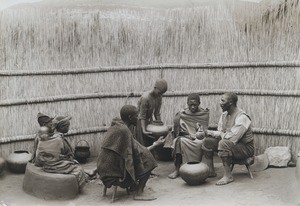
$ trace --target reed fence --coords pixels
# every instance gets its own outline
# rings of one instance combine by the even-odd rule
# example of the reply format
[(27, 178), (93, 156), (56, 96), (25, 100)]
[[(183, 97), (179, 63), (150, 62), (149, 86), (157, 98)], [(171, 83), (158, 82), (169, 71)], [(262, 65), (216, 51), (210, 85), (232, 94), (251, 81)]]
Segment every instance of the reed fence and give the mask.
[[(0, 113), (4, 118), (0, 126), (0, 142), (5, 153), (13, 150), (17, 146), (28, 147), (32, 146), (32, 135), (23, 134), (34, 134), (37, 129), (36, 115), (39, 111), (50, 115), (65, 114), (72, 116), (72, 129), (69, 139), (74, 145), (79, 138), (89, 138), (94, 151), (92, 155), (97, 155), (97, 150), (103, 133), (113, 117), (118, 116), (119, 109), (125, 104), (131, 104), (136, 105), (139, 97), (144, 91), (151, 88), (156, 78), (163, 77), (169, 82), (169, 91), (164, 96), (162, 111), (163, 120), (168, 124), (172, 124), (172, 118), (176, 112), (186, 107), (186, 97), (189, 93), (196, 92), (201, 95), (201, 106), (210, 109), (211, 113), (210, 121), (211, 125), (216, 125), (221, 112), (218, 103), (221, 94), (225, 92), (236, 92), (239, 96), (239, 105), (252, 117), (255, 135), (267, 140), (255, 140), (263, 144), (258, 147), (257, 152), (261, 152), (268, 145), (278, 144), (278, 138), (286, 138), (285, 142), (295, 142), (299, 134), (299, 127), (298, 122), (300, 111), (299, 91), (300, 69), (298, 62), (254, 62), (244, 63), (173, 65), (118, 67), (110, 67), (93, 69), (85, 68), (80, 70), (76, 69), (66, 71), (62, 70), (35, 71), (31, 70), (17, 71), (2, 71), (0, 76), (1, 80), (5, 80), (8, 86), (4, 90), (0, 99)], [(297, 147), (291, 144), (294, 148), (292, 154), (296, 154)], [(103, 91), (91, 92), (97, 90), (100, 85)], [(70, 94), (73, 90), (77, 93)], [(275, 91), (274, 88), (281, 88)], [(20, 142), (24, 141), (24, 146)]]
[(73, 147), (79, 139), (87, 139), (91, 145), (93, 156), (97, 154), (104, 133), (112, 118), (119, 115), (120, 108), (125, 104), (136, 104), (141, 93), (152, 88), (155, 79), (163, 77), (169, 84), (169, 89), (163, 98), (162, 117), (166, 124), (171, 125), (174, 114), (186, 106), (186, 96), (192, 92), (198, 92), (201, 96), (201, 106), (211, 110), (210, 125), (216, 125), (221, 113), (218, 103), (220, 94), (231, 90), (239, 95), (238, 105), (252, 117), (255, 135), (256, 154), (260, 153), (269, 146), (290, 146), (294, 157), (299, 150), (300, 78), (300, 44), (299, 37), (300, 29), (299, 18), (300, 12), (298, 0), (288, 0), (271, 6), (259, 4), (250, 6), (241, 5), (236, 1), (224, 1), (219, 4), (182, 9), (160, 10), (118, 8), (112, 9), (57, 9), (42, 8), (10, 9), (0, 12), (0, 117), (0, 155), (5, 156), (15, 149), (32, 148), (32, 135), (23, 134), (34, 134), (37, 129), (36, 114), (42, 112), (51, 115), (72, 115), (71, 131), (68, 137)]

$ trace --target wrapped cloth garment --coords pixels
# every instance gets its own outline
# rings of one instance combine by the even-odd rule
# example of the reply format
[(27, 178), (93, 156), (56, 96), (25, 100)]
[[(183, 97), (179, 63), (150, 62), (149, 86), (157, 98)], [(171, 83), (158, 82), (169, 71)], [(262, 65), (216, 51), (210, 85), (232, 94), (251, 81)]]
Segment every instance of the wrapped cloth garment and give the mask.
[(67, 174), (73, 174), (76, 178), (78, 182), (79, 188), (82, 188), (84, 185), (87, 177), (82, 167), (78, 164), (79, 163), (69, 156), (70, 153), (68, 145), (66, 145), (61, 133), (57, 133), (53, 135), (53, 136), (46, 140), (39, 140), (37, 144), (36, 155), (34, 159), (34, 165), (41, 167), (46, 172), (50, 173)]
[(142, 145), (134, 139), (132, 134), (128, 127), (120, 120), (115, 119), (110, 127), (107, 132), (104, 138), (97, 162), (97, 170), (99, 175), (105, 186), (110, 187), (111, 185), (118, 184), (119, 186), (128, 187), (136, 184), (138, 180), (146, 174), (153, 170), (157, 165), (154, 158), (148, 149)]
[[(164, 147), (169, 148), (174, 148), (174, 157), (177, 154), (181, 154), (183, 163), (193, 161), (201, 161), (202, 153), (202, 144), (204, 136), (204, 133), (201, 128), (206, 129), (208, 128), (209, 118), (209, 110), (205, 109), (199, 108), (199, 111), (195, 113), (191, 113), (188, 109), (186, 109), (176, 114), (174, 121), (174, 131), (168, 134)], [(200, 129), (198, 127), (200, 126)]]

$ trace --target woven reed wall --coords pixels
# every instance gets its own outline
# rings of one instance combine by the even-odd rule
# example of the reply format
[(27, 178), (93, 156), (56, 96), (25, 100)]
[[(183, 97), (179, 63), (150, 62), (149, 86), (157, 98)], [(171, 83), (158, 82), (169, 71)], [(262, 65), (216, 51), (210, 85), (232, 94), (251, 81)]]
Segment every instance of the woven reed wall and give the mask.
[[(35, 114), (42, 112), (51, 115), (69, 115), (73, 117), (71, 127), (74, 131), (69, 138), (73, 146), (81, 138), (89, 140), (92, 148), (92, 155), (97, 155), (103, 131), (91, 129), (109, 124), (112, 117), (117, 116), (121, 107), (124, 103), (136, 104), (141, 93), (152, 88), (155, 79), (162, 77), (169, 82), (169, 91), (165, 96), (162, 109), (162, 118), (167, 124), (171, 124), (174, 113), (185, 107), (187, 94), (195, 91), (202, 93), (202, 106), (210, 108), (211, 112), (210, 124), (215, 126), (221, 113), (218, 103), (221, 93), (228, 91), (236, 91), (239, 95), (239, 106), (251, 115), (256, 130), (255, 139), (258, 154), (268, 146), (283, 145), (290, 145), (294, 156), (298, 151), (299, 129), (299, 102), (300, 74), (299, 67), (300, 53), (299, 34), (300, 30), (299, 17), (299, 0), (287, 0), (271, 7), (258, 4), (249, 7), (240, 6), (238, 1), (224, 1), (219, 4), (182, 9), (160, 10), (118, 8), (102, 9), (95, 8), (83, 9), (11, 9), (0, 12), (0, 118), (0, 155), (5, 156), (16, 149), (31, 148), (33, 135), (38, 127)], [(134, 93), (127, 101), (125, 96)], [(147, 66), (127, 66), (129, 65), (149, 65)], [(164, 65), (167, 63), (179, 65)]]
[[(23, 143), (7, 143), (16, 140), (12, 137), (34, 134), (38, 127), (36, 115), (39, 111), (51, 115), (72, 115), (72, 135), (79, 131), (97, 127), (108, 126), (112, 118), (119, 115), (119, 110), (125, 103), (136, 105), (139, 97), (143, 92), (152, 88), (155, 79), (162, 77), (169, 82), (169, 90), (164, 96), (162, 110), (162, 118), (168, 124), (172, 124), (172, 119), (176, 112), (186, 107), (186, 96), (193, 91), (201, 94), (202, 107), (211, 109), (210, 125), (216, 125), (218, 121), (221, 111), (219, 104), (220, 95), (226, 91), (236, 91), (239, 95), (238, 105), (252, 117), (254, 127), (259, 131), (255, 136), (256, 152), (260, 153), (269, 146), (282, 145), (291, 146), (294, 157), (299, 148), (297, 143), (300, 127), (298, 123), (300, 111), (300, 93), (299, 89), (300, 69), (297, 65), (285, 67), (281, 64), (264, 67), (256, 67), (250, 63), (246, 66), (242, 64), (233, 66), (208, 68), (202, 65), (192, 65), (166, 67), (162, 66), (144, 67), (133, 70), (119, 71), (115, 68), (104, 72), (69, 74), (33, 74), (20, 76), (15, 73), (0, 74), (1, 83), (3, 79), (9, 86), (3, 92), (5, 97), (0, 102), (0, 115), (5, 118), (1, 120), (0, 130), (2, 139), (6, 139), (8, 142), (3, 141), (0, 146), (1, 155), (5, 156), (15, 149), (30, 148), (33, 142), (29, 140)], [(68, 137), (74, 146), (79, 139), (87, 139), (91, 145), (92, 155), (97, 155), (103, 133), (98, 131), (93, 134), (82, 133)], [(269, 131), (280, 129), (290, 131), (283, 134), (275, 135)]]

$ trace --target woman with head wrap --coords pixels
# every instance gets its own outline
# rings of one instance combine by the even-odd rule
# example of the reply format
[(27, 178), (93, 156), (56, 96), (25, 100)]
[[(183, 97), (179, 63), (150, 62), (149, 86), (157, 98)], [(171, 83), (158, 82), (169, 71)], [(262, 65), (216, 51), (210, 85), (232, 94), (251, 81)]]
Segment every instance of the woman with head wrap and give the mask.
[(67, 174), (73, 174), (77, 178), (79, 189), (83, 189), (82, 188), (85, 184), (87, 176), (82, 167), (78, 163), (77, 161), (73, 159), (73, 153), (70, 145), (64, 137), (64, 133), (66, 133), (69, 131), (70, 121), (71, 117), (57, 116), (52, 121), (52, 126), (53, 134), (48, 138), (39, 140), (36, 151), (36, 157), (34, 163), (36, 166), (41, 167), (46, 172), (52, 173)]
[(65, 116), (58, 116), (53, 119), (53, 124), (54, 132), (60, 135), (63, 140), (64, 144), (64, 149), (62, 152), (62, 154), (66, 156), (67, 159), (74, 159), (74, 153), (72, 148), (70, 144), (65, 137), (64, 134), (68, 132), (69, 130), (71, 117)]
[(152, 144), (154, 140), (151, 136), (151, 132), (147, 131), (146, 129), (147, 125), (154, 121), (161, 121), (161, 113), (160, 113), (162, 101), (162, 95), (167, 91), (168, 87), (167, 82), (163, 79), (158, 79), (155, 83), (154, 88), (150, 91), (148, 91), (144, 93), (143, 94), (139, 100), (138, 105), (138, 109), (139, 113), (138, 118), (139, 119), (136, 132), (135, 137), (142, 145), (147, 146), (151, 145)]

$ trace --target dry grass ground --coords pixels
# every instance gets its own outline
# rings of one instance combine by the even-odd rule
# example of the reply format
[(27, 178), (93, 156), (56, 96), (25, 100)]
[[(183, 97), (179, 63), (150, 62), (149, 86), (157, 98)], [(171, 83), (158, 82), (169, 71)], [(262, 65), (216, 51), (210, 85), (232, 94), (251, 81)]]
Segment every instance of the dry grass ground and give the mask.
[[(240, 166), (236, 166), (233, 173), (235, 180), (233, 183), (223, 186), (216, 186), (215, 183), (221, 177), (223, 172), (220, 160), (216, 157), (216, 171), (218, 176), (216, 178), (208, 179), (205, 184), (197, 186), (189, 186), (180, 178), (173, 180), (167, 178), (167, 175), (173, 170), (173, 166), (172, 162), (159, 162), (159, 166), (155, 169), (155, 173), (159, 176), (150, 179), (148, 183), (146, 192), (153, 192), (158, 200), (144, 202), (132, 200), (132, 196), (126, 194), (125, 190), (119, 189), (117, 195), (117, 200), (112, 205), (153, 205), (222, 205), (239, 206), (243, 205), (258, 206), (270, 205), (274, 206), (285, 205), (300, 205), (299, 198), (297, 201), (297, 195), (299, 192), (299, 187), (295, 177), (295, 168), (269, 168), (264, 171), (254, 173), (254, 180), (250, 179), (244, 167)], [(12, 174), (7, 171), (0, 176), (0, 206), (2, 201), (9, 206), (20, 205), (62, 205), (66, 206), (85, 205), (111, 205), (110, 198), (113, 190), (108, 190), (108, 197), (102, 197), (102, 192), (103, 186), (99, 180), (88, 183), (81, 194), (76, 198), (72, 200), (62, 201), (49, 201), (38, 199), (27, 194), (22, 191), (22, 182), (24, 175), (20, 175)], [(88, 163), (83, 165), (86, 168), (92, 168), (96, 165), (95, 158)]]

